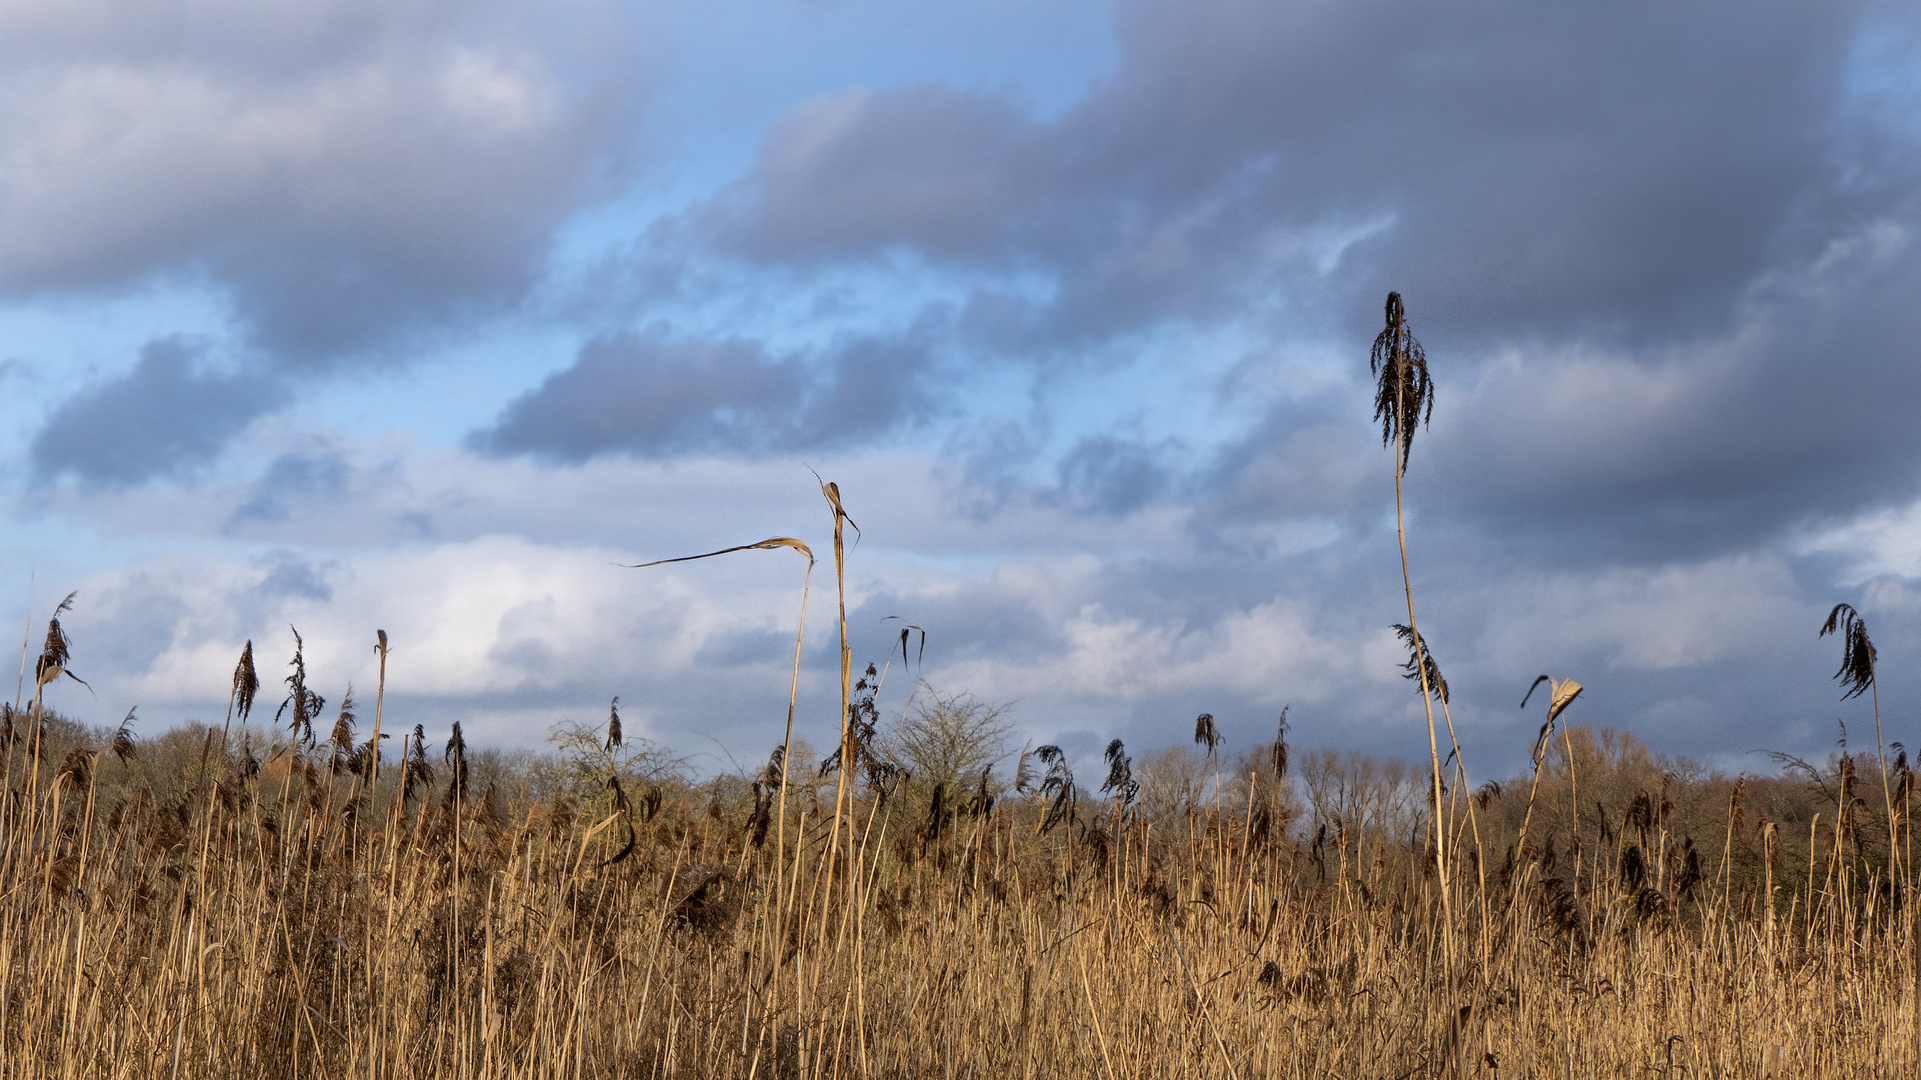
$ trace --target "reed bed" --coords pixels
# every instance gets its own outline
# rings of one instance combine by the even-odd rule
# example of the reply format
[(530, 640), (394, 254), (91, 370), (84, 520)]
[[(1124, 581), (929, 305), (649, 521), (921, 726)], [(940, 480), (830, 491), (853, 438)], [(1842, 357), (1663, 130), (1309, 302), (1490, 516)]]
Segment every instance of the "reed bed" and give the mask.
[[(1516, 850), (1522, 793), (1479, 793), (1484, 865), (1471, 838), (1453, 844), (1455, 965), (1449, 970), (1423, 775), (1397, 816), (1303, 799), (1280, 754), (1151, 816), (1119, 789), (1102, 799), (1065, 779), (1047, 791), (922, 792), (900, 776), (857, 773), (840, 799), (824, 781), (767, 787), (609, 776), (526, 806), (474, 785), (464, 745), (430, 756), (414, 736), (374, 788), (370, 758), (352, 745), (292, 745), (260, 767), (252, 748), (216, 747), (204, 781), (161, 802), (126, 729), (77, 738), (36, 770), (32, 713), (11, 718), (0, 886), (0, 1068), (9, 1076), (563, 1077), (1760, 1076), (1911, 1076), (1917, 1055), (1917, 931), (1907, 884), (1889, 882), (1888, 838), (1907, 843), (1911, 793), (1903, 773), (1893, 832), (1870, 819), (1879, 799), (1826, 799), (1795, 780), (1673, 780), (1624, 794), (1650, 774), (1584, 729), (1546, 764), (1528, 850)], [(1595, 811), (1575, 818), (1568, 763), (1589, 767)], [(1466, 837), (1465, 793), (1449, 790), (1449, 827)], [(1880, 791), (1850, 764), (1816, 775)], [(1722, 817), (1719, 836), (1679, 833)]]

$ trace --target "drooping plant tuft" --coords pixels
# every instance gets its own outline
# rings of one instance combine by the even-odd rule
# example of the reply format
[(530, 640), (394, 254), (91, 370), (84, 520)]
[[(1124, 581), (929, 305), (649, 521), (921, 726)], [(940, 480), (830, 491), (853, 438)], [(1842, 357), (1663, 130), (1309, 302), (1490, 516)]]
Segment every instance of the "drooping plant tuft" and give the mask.
[(1076, 799), (1076, 788), (1072, 772), (1060, 747), (1050, 744), (1039, 748), (1034, 752), (1047, 771), (1039, 792), (1044, 800), (1050, 801), (1039, 830), (1045, 834), (1071, 815)]
[(622, 746), (622, 729), (620, 717), (618, 711), (619, 699), (617, 695), (612, 699), (606, 731), (606, 737), (603, 749), (610, 754), (615, 748)]
[(1194, 733), (1194, 743), (1205, 746), (1207, 754), (1211, 757), (1223, 739), (1219, 732), (1213, 713), (1201, 713), (1196, 717)]
[(1863, 621), (1852, 605), (1841, 603), (1833, 606), (1817, 637), (1839, 634), (1843, 645), (1842, 662), (1834, 677), (1844, 688), (1843, 701), (1868, 692), (1874, 684), (1876, 652)]
[(1433, 655), (1417, 632), (1404, 624), (1393, 624), (1396, 634), (1408, 651), (1408, 658), (1402, 666), (1404, 679), (1420, 682), (1425, 667), (1427, 692), (1432, 694), (1444, 705), (1449, 703), (1449, 688)]
[(1113, 794), (1124, 811), (1138, 795), (1140, 785), (1132, 776), (1132, 757), (1126, 753), (1123, 741), (1117, 738), (1111, 741), (1103, 756), (1109, 767), (1108, 774), (1100, 789), (1104, 793)]

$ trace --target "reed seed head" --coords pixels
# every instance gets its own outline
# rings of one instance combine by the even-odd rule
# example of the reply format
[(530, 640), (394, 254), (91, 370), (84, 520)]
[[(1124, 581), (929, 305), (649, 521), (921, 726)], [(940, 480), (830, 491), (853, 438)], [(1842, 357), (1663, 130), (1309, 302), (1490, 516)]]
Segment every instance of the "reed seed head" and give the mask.
[(1839, 634), (1843, 645), (1842, 662), (1834, 677), (1844, 688), (1842, 701), (1867, 693), (1874, 685), (1876, 652), (1863, 621), (1851, 605), (1840, 603), (1833, 606), (1817, 637)]
[(1404, 475), (1416, 428), (1431, 420), (1433, 393), (1423, 348), (1409, 330), (1401, 295), (1392, 291), (1386, 299), (1384, 328), (1374, 341), (1370, 357), (1370, 371), (1378, 378), (1374, 418), (1382, 423), (1383, 445), (1396, 444), (1397, 468)]

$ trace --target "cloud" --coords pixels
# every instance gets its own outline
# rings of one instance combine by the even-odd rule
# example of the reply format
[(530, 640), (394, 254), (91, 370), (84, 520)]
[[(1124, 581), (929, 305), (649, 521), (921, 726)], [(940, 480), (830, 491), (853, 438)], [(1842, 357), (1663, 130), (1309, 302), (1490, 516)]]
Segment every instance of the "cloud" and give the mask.
[(272, 381), (254, 376), (196, 372), (194, 363), (204, 350), (202, 344), (182, 338), (166, 338), (147, 343), (134, 369), (126, 376), (79, 391), (56, 408), (30, 443), (29, 456), (34, 476), (42, 482), (70, 476), (92, 486), (123, 487), (167, 475), (177, 475), (209, 462), (241, 428), (274, 405), (278, 391)]
[(674, 337), (658, 324), (645, 331), (600, 338), (582, 347), (575, 363), (508, 405), (494, 426), (471, 437), (474, 447), (499, 454), (531, 454), (559, 461), (580, 461), (611, 451), (652, 457), (691, 452), (754, 455), (772, 451), (855, 444), (885, 435), (922, 408), (920, 385), (925, 357), (919, 347), (907, 342), (867, 339), (843, 342), (826, 357), (774, 356), (760, 343), (743, 339), (699, 340)]
[(511, 5), (432, 2), (399, 10), (372, 0), (314, 0), (267, 10), (223, 0), (192, 6), (192, 29), (183, 31), (181, 4), (142, 5), (131, 18), (112, 0), (9, 5), (0, 43), (0, 172), (0, 289), (13, 296), (97, 292), (161, 278), (203, 281), (228, 297), (247, 341), (284, 361), (317, 364), (378, 347), (407, 332), (435, 328), (515, 302), (540, 272), (553, 231), (570, 213), (609, 192), (606, 182), (631, 149), (625, 134), (651, 79), (651, 66), (612, 44), (624, 35), (593, 32), (615, 16), (590, 4), (572, 9), (573, 27), (534, 23)]
[(352, 466), (339, 452), (289, 452), (275, 457), (252, 485), (229, 519), (229, 528), (248, 523), (276, 523), (288, 521), (300, 506), (315, 504), (330, 506), (337, 503), (347, 492), (354, 479)]
[(1153, 447), (1138, 440), (1104, 435), (1086, 437), (1078, 441), (1059, 461), (1060, 493), (1069, 504), (1093, 512), (1107, 514), (1127, 514), (1167, 491), (1174, 481), (1167, 459), (1174, 448), (1168, 443)]
[(1910, 402), (1921, 396), (1921, 368), (1899, 358), (1921, 340), (1921, 314), (1904, 300), (1921, 281), (1921, 247), (1909, 228), (1882, 223), (1822, 259), (1785, 298), (1772, 288), (1757, 291), (1738, 322), (1724, 333), (1637, 352), (1599, 347), (1505, 351), (1438, 403), (1424, 493), (1435, 510), (1459, 522), (1478, 522), (1561, 549), (1560, 557), (1663, 559), (1709, 556), (1785, 537), (1790, 531), (1908, 502), (1921, 490), (1921, 449), (1908, 437)]
[(766, 140), (753, 171), (694, 215), (716, 245), (751, 259), (792, 262), (869, 258), (898, 247), (944, 262), (1041, 267), (1058, 287), (1029, 317), (1052, 332), (1117, 332), (1167, 318), (1229, 318), (1266, 290), (1341, 264), (1342, 293), (1377, 297), (1390, 283), (1416, 297), (1454, 335), (1584, 331), (1644, 334), (1653, 328), (1711, 325), (1788, 244), (1822, 241), (1832, 225), (1897, 196), (1856, 179), (1839, 200), (1841, 172), (1906, 168), (1886, 155), (1850, 157), (1839, 137), (1858, 8), (1806, 3), (1755, 13), (1723, 4), (1673, 11), (1655, 4), (1619, 5), (1578, 17), (1514, 0), (1492, 0), (1430, 13), (1387, 3), (1276, 6), (1241, 0), (1180, 4), (1135, 0), (1118, 5), (1119, 72), (1059, 119), (1036, 120), (995, 96), (932, 86), (850, 91), (798, 107)]

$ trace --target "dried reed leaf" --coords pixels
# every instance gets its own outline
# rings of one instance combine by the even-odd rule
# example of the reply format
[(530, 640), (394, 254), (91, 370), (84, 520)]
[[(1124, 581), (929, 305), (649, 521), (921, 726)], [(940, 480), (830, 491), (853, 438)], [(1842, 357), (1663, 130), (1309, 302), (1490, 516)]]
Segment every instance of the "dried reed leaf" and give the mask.
[(924, 657), (926, 638), (926, 631), (918, 625), (907, 623), (899, 616), (890, 616), (883, 617), (882, 622), (897, 620), (903, 621), (903, 625), (899, 632), (898, 644), (904, 664), (907, 659), (907, 651), (911, 636), (915, 633), (919, 633), (919, 648), (916, 654), (916, 664), (919, 665)]
[(740, 551), (755, 550), (771, 550), (783, 547), (790, 548), (805, 556), (811, 566), (816, 560), (810, 548), (800, 540), (790, 537), (773, 537), (756, 543), (740, 545), (696, 555), (656, 560), (639, 564), (619, 564), (626, 568), (642, 568), (709, 558)]

